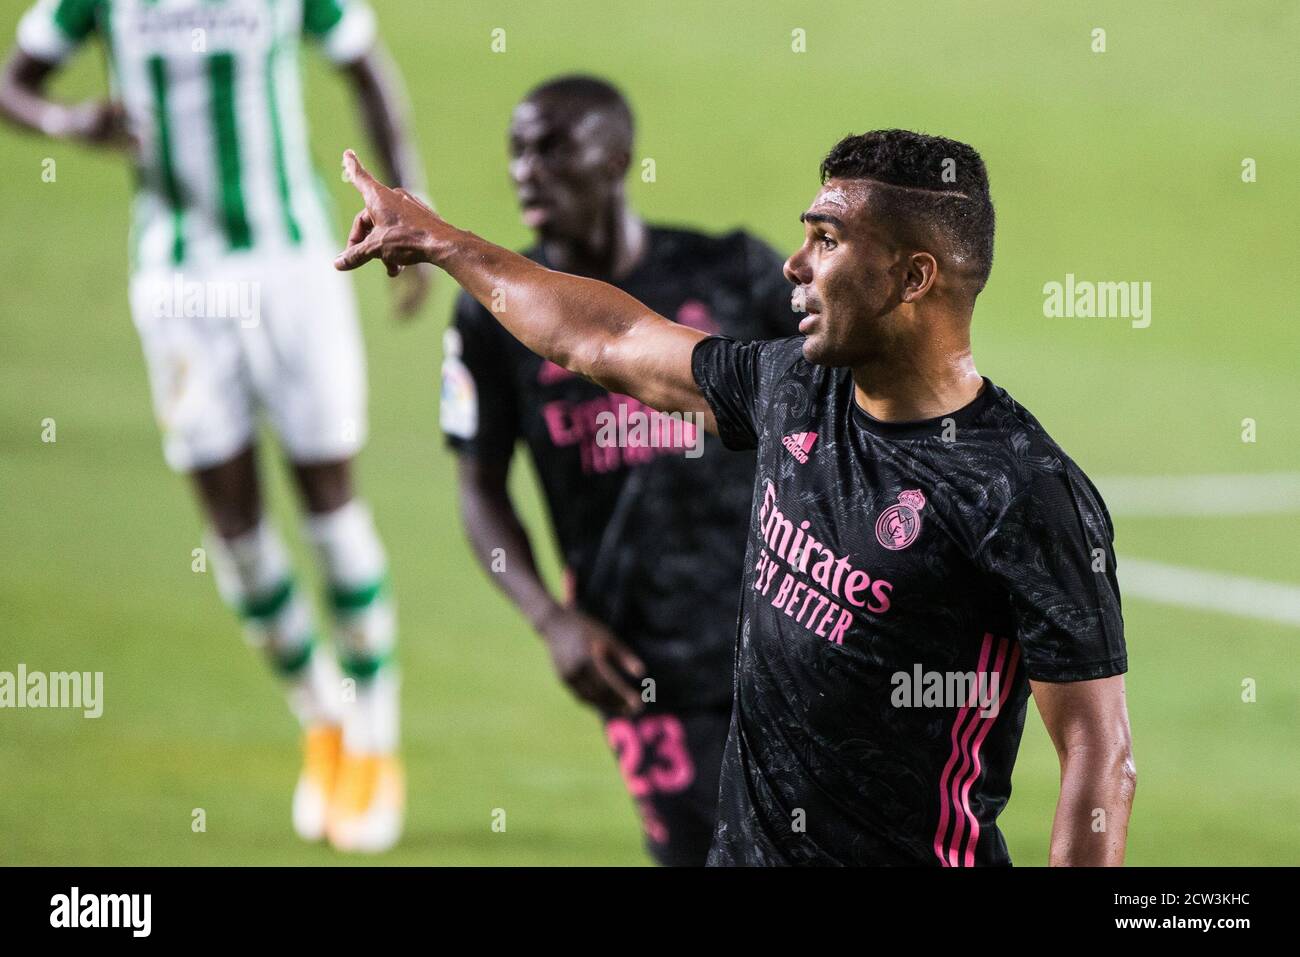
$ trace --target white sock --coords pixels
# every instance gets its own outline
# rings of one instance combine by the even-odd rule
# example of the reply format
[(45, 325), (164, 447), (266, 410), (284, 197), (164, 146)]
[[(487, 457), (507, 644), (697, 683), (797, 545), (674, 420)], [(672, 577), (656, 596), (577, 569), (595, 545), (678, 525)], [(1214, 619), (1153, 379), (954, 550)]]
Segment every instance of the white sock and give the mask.
[(341, 720), (340, 679), (338, 668), (327, 649), (317, 647), (311, 611), (294, 582), (286, 549), (273, 527), (264, 519), (257, 527), (233, 539), (223, 540), (213, 533), (208, 536), (218, 588), (224, 599), (244, 617), (246, 636), (250, 643), (262, 649), (285, 683), (291, 709), (304, 727), (315, 723), (337, 723)]
[(399, 680), (393, 658), (396, 641), (396, 616), (387, 579), (386, 557), (367, 506), (356, 498), (333, 512), (307, 516), (308, 534), (317, 551), (329, 588), (337, 635), (339, 660), (345, 674), (354, 681), (355, 695), (344, 694), (344, 745), (350, 751), (362, 753), (391, 753), (398, 745)]

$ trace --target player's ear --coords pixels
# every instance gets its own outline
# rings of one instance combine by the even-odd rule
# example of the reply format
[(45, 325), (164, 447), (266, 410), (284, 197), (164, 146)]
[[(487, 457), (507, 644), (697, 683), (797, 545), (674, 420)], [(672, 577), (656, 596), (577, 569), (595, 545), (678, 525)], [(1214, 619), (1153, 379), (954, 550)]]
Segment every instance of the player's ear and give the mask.
[(902, 295), (902, 302), (916, 302), (929, 292), (937, 280), (938, 265), (934, 255), (924, 251), (916, 251), (908, 257)]

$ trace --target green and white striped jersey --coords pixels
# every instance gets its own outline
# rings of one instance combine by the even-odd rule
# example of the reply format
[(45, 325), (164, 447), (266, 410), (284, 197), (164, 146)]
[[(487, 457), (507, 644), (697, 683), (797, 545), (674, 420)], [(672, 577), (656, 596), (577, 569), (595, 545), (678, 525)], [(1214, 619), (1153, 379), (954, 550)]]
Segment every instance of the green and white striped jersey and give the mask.
[(364, 0), (41, 0), (20, 20), (17, 43), (26, 54), (47, 62), (60, 62), (97, 32), (107, 49), (113, 94), (123, 102), (129, 127), (140, 143), (132, 248), (133, 269), (167, 269), (232, 253), (251, 252), (257, 255), (332, 242), (323, 191), (311, 165), (299, 67), (300, 39), (304, 33), (319, 41), (326, 56), (339, 64), (356, 60), (370, 49), (375, 39), (375, 16)]

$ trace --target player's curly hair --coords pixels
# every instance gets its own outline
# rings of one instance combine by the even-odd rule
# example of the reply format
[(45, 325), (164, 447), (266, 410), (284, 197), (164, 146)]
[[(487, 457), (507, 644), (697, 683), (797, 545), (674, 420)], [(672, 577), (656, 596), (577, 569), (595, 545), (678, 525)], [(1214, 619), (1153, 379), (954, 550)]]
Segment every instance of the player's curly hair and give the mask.
[(976, 295), (987, 281), (993, 261), (995, 217), (985, 164), (973, 146), (947, 138), (891, 128), (847, 136), (834, 146), (821, 163), (821, 182), (834, 178), (866, 179), (895, 188), (882, 190), (871, 198), (874, 212), (914, 236), (919, 226), (924, 232), (936, 231), (950, 242), (952, 255), (967, 268)]

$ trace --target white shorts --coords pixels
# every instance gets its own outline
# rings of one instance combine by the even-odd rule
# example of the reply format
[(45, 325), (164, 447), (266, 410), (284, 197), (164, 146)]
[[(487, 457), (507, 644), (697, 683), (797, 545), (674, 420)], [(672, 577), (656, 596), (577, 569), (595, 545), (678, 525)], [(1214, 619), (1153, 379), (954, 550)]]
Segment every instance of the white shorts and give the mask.
[(131, 310), (148, 366), (155, 412), (163, 433), (165, 459), (175, 471), (189, 472), (221, 464), (254, 442), (257, 411), (264, 412), (293, 463), (307, 464), (353, 457), (364, 444), (366, 429), (366, 376), (364, 351), (351, 282), (332, 267), (333, 251), (235, 255), (204, 263), (187, 263), (174, 271), (138, 273), (130, 280)]

